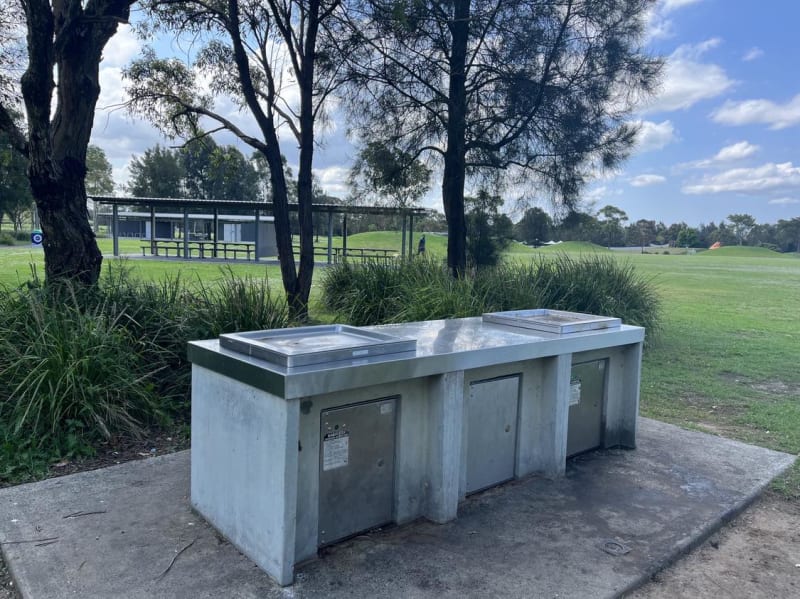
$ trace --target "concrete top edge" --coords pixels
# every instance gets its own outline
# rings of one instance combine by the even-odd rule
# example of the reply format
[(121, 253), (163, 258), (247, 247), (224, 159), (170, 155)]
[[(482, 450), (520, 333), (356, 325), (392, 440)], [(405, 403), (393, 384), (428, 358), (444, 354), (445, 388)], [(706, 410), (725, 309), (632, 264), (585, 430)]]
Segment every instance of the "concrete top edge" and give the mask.
[(288, 368), (221, 347), (217, 339), (189, 342), (188, 355), (192, 363), (241, 381), (286, 399), (291, 399), (457, 371), (640, 343), (644, 340), (645, 328), (627, 325), (616, 328), (579, 332), (561, 335), (482, 322), (481, 317), (465, 318), (362, 327), (366, 330), (388, 333), (396, 336), (417, 339), (416, 351)]

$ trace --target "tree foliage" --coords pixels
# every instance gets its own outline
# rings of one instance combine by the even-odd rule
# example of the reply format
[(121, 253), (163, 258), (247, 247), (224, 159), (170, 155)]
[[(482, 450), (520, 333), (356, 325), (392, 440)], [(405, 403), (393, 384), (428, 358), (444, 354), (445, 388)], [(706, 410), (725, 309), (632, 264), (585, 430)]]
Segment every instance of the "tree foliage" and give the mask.
[(473, 266), (479, 268), (496, 265), (499, 261), (502, 252), (506, 249), (513, 238), (513, 224), (507, 215), (500, 212), (503, 202), (502, 197), (491, 193), (482, 188), (475, 197), (465, 197), (466, 207), (467, 242), (468, 262)]
[(727, 217), (733, 228), (733, 231), (739, 245), (742, 245), (756, 224), (754, 217), (748, 214), (732, 214)]
[(157, 144), (154, 148), (149, 148), (140, 156), (133, 157), (128, 167), (130, 176), (127, 186), (127, 192), (136, 197), (171, 198), (180, 198), (187, 197), (184, 191), (185, 170), (178, 152)]
[(407, 152), (387, 146), (380, 142), (368, 142), (359, 152), (351, 170), (348, 181), (353, 191), (352, 195), (356, 201), (370, 200), (371, 204), (403, 207), (414, 206), (430, 188), (431, 169)]
[(103, 149), (98, 146), (90, 144), (87, 149), (86, 166), (87, 169), (85, 183), (87, 193), (91, 195), (109, 195), (113, 194), (115, 186), (113, 176), (113, 169)]
[(375, 138), (414, 154), (429, 153), (443, 162), (442, 197), (448, 224), (448, 264), (456, 275), (464, 267), (466, 256), (464, 193), (466, 178), (484, 176), (497, 180), (530, 181), (571, 206), (588, 174), (619, 164), (633, 144), (635, 130), (624, 121), (640, 97), (653, 91), (662, 62), (646, 55), (641, 49), (645, 20), (654, 0), (364, 0), (348, 4), (349, 36), (340, 44), (340, 59), (349, 65), (349, 109), (362, 138)]
[[(159, 58), (151, 48), (125, 71), (133, 112), (147, 117), (170, 136), (193, 137), (200, 135), (201, 122), (212, 123), (213, 131), (226, 129), (264, 156), (269, 169), (271, 198), (282, 277), (292, 316), (299, 319), (306, 318), (314, 265), (312, 214), (313, 190), (312, 167), (316, 123), (324, 117), (325, 98), (332, 92), (334, 68), (326, 69), (323, 77), (318, 66), (327, 59), (318, 42), (325, 24), (340, 6), (340, 0), (229, 0), (225, 2), (196, 0), (145, 0), (153, 31), (170, 33), (181, 39), (190, 39), (196, 49), (186, 62), (173, 58)], [(300, 235), (300, 267), (295, 262), (288, 202), (289, 194), (278, 131), (281, 126), (289, 131), (300, 149), (297, 188), (298, 216)], [(256, 125), (246, 131), (224, 111), (216, 109), (215, 98), (228, 97), (237, 107), (251, 115)], [(197, 77), (201, 72), (210, 83), (208, 92), (202, 92)]]
[(137, 197), (192, 198), (215, 200), (261, 200), (261, 192), (259, 188), (259, 175), (252, 161), (247, 159), (235, 146), (218, 146), (210, 137), (189, 142), (176, 150), (157, 145), (148, 149), (140, 156), (134, 157), (129, 166), (130, 177), (127, 192)]
[(26, 175), (27, 163), (25, 156), (18, 151), (9, 141), (8, 134), (0, 130), (0, 222), (2, 222), (4, 214), (8, 215), (16, 231), (21, 224), (21, 216), (33, 208), (33, 200), (29, 182)]
[(515, 226), (514, 233), (516, 238), (528, 244), (539, 245), (550, 239), (553, 223), (550, 215), (539, 207), (534, 207), (526, 210), (523, 216)]

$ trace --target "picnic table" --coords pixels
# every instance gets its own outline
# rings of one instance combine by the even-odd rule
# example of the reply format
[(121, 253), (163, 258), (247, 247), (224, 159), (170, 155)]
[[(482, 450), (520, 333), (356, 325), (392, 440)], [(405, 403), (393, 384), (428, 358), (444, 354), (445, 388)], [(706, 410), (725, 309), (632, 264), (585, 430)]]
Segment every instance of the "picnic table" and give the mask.
[[(249, 261), (255, 254), (255, 242), (194, 240), (186, 242), (180, 239), (153, 239), (145, 242), (141, 245), (142, 255), (165, 256), (208, 258), (222, 257), (227, 259), (231, 256), (235, 259), (242, 255)], [(188, 249), (188, 255), (184, 256), (184, 249)]]

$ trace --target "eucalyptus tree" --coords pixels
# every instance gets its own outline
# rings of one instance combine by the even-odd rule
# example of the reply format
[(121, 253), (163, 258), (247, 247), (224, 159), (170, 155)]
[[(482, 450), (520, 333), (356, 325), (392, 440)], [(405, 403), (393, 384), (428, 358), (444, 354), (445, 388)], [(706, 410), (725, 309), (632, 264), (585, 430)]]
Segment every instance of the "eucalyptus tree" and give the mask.
[[(43, 232), (46, 282), (68, 279), (87, 284), (95, 284), (101, 271), (102, 257), (89, 223), (85, 187), (86, 157), (99, 91), (99, 66), (103, 50), (121, 23), (127, 22), (133, 0), (0, 0), (0, 69), (4, 69), (0, 75), (0, 129), (6, 133), (12, 146), (28, 160), (27, 174)], [(13, 115), (21, 95), (27, 128), (15, 122)], [(8, 58), (16, 52), (21, 55), (21, 63)], [(17, 30), (25, 32), (25, 40), (14, 36)]]
[[(210, 133), (225, 129), (263, 155), (269, 167), (271, 196), (282, 279), (291, 313), (297, 319), (306, 319), (314, 265), (312, 213), (313, 188), (312, 167), (316, 123), (322, 118), (326, 99), (334, 87), (336, 68), (317, 69), (327, 58), (318, 45), (324, 23), (339, 9), (340, 0), (143, 0), (153, 31), (172, 33), (180, 40), (189, 40), (194, 51), (184, 60), (160, 57), (151, 48), (125, 70), (131, 111), (148, 118), (170, 136), (189, 137), (201, 135), (200, 125), (212, 124)], [(288, 185), (282, 163), (280, 128), (284, 129), (299, 148), (297, 195), (300, 230), (300, 259), (298, 268), (294, 257), (288, 201)], [(251, 117), (245, 125), (231, 113), (230, 106), (220, 106), (219, 97), (225, 97), (237, 108)]]
[(86, 166), (87, 170), (85, 180), (85, 185), (87, 192), (92, 195), (110, 195), (114, 192), (115, 184), (113, 178), (113, 169), (103, 149), (95, 145), (91, 144), (87, 147)]
[(187, 197), (185, 181), (186, 177), (186, 171), (181, 154), (177, 149), (167, 148), (157, 144), (153, 147), (146, 149), (142, 155), (133, 157), (128, 167), (130, 176), (126, 188), (129, 194), (136, 197), (153, 198), (180, 198)]
[(778, 237), (778, 241), (782, 244), (786, 251), (790, 251), (793, 245), (794, 251), (800, 253), (800, 217), (795, 217), (790, 219), (780, 219), (776, 226)]
[(383, 204), (403, 208), (416, 204), (430, 188), (431, 170), (423, 163), (406, 152), (386, 145), (380, 142), (368, 142), (359, 151), (348, 178), (354, 197), (358, 199), (371, 199), (376, 204)]
[(575, 202), (583, 182), (600, 169), (614, 167), (624, 158), (634, 142), (635, 128), (624, 122), (639, 98), (655, 89), (662, 62), (642, 51), (645, 20), (656, 0), (360, 0), (347, 3), (345, 28), (349, 33), (340, 40), (340, 60), (346, 62), (351, 83), (346, 104), (360, 137), (385, 141), (417, 156), (428, 153), (443, 165), (442, 199), (448, 224), (448, 265), (456, 276), (465, 268), (466, 259), (464, 192), (468, 177), (491, 177), (497, 182), (530, 183), (569, 206)]
[(732, 214), (727, 216), (727, 220), (730, 222), (735, 237), (738, 242), (738, 245), (742, 245), (756, 225), (756, 220), (752, 215), (746, 214)]

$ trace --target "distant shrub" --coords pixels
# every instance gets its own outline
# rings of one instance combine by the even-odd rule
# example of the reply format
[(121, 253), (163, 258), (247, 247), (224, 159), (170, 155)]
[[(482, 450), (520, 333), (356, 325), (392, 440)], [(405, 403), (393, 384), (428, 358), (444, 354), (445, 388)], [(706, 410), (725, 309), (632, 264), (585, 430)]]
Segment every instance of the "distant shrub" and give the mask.
[(0, 235), (0, 245), (4, 245), (9, 246), (15, 245), (15, 239), (14, 235), (8, 232), (2, 232)]
[(639, 275), (630, 263), (619, 262), (612, 257), (599, 254), (584, 255), (576, 259), (563, 253), (549, 258), (540, 256), (529, 263), (504, 264), (493, 268), (483, 269), (457, 280), (452, 278), (444, 266), (434, 261), (417, 259), (387, 266), (377, 264), (359, 265), (348, 263), (337, 265), (327, 270), (322, 280), (322, 304), (340, 321), (361, 325), (473, 316), (488, 312), (534, 308), (548, 308), (619, 317), (626, 323), (646, 327), (650, 339), (660, 328), (660, 301), (652, 280)]
[(13, 233), (14, 238), (18, 241), (30, 241), (31, 237), (31, 236), (30, 232), (19, 230)]

